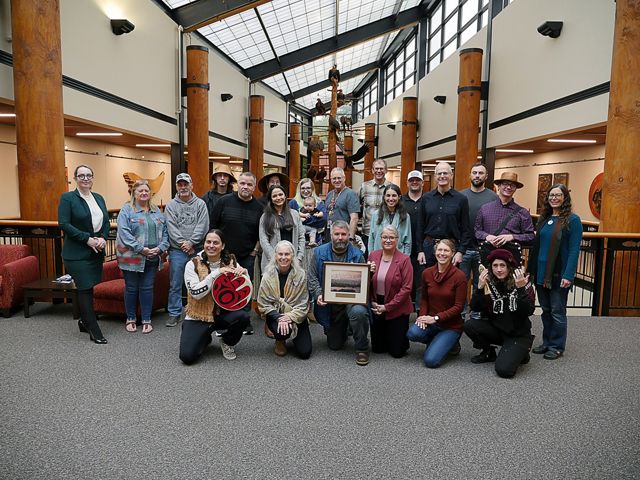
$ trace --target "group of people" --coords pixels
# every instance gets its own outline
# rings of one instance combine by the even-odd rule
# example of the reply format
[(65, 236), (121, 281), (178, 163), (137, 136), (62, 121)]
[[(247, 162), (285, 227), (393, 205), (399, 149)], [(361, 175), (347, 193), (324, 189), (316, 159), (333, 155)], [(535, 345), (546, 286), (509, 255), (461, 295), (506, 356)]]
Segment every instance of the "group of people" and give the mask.
[[(568, 293), (574, 281), (582, 231), (581, 219), (572, 212), (571, 195), (564, 184), (550, 187), (544, 209), (535, 228), (530, 213), (514, 201), (514, 193), (524, 186), (510, 170), (495, 180), (496, 192), (486, 187), (488, 172), (481, 162), (473, 166), (470, 175), (471, 187), (458, 193), (452, 186), (451, 165), (440, 161), (435, 168), (436, 188), (423, 194), (423, 173), (413, 170), (407, 177), (407, 194), (386, 179), (387, 165), (381, 159), (373, 163), (373, 179), (362, 184), (358, 193), (346, 186), (344, 170), (335, 167), (330, 173), (331, 188), (324, 202), (316, 195), (314, 183), (306, 178), (299, 181), (296, 192), (289, 201), (287, 176), (281, 173), (268, 174), (259, 180), (248, 171), (235, 177), (227, 165), (217, 165), (212, 176), (212, 189), (199, 199), (192, 191), (192, 178), (185, 172), (176, 176), (176, 195), (162, 212), (152, 201), (148, 181), (139, 179), (131, 188), (131, 199), (120, 210), (117, 221), (116, 254), (125, 282), (126, 331), (137, 332), (139, 311), (143, 335), (151, 332), (154, 276), (169, 257), (170, 281), (167, 327), (182, 324), (179, 354), (184, 364), (196, 363), (216, 335), (224, 357), (232, 361), (236, 355), (234, 347), (244, 335), (253, 333), (248, 299), (241, 308), (227, 308), (212, 293), (221, 276), (233, 278), (232, 287), (246, 296), (252, 289), (266, 334), (275, 340), (275, 355), (284, 356), (291, 347), (304, 360), (312, 355), (309, 318), (321, 324), (330, 350), (342, 349), (349, 336), (353, 337), (357, 365), (368, 365), (371, 351), (404, 357), (412, 341), (425, 344), (424, 365), (433, 369), (460, 350), (460, 337), (465, 332), (480, 352), (471, 358), (474, 363), (495, 362), (495, 370), (501, 377), (512, 377), (533, 351), (553, 361), (564, 354), (567, 333), (566, 308)], [(76, 285), (81, 316), (78, 325), (95, 343), (106, 343), (93, 310), (92, 287), (100, 282), (109, 222), (104, 198), (91, 191), (94, 172), (83, 164), (74, 171), (77, 189), (63, 194), (59, 208), (59, 222), (64, 233), (63, 260)], [(368, 283), (359, 287), (369, 293), (364, 302), (327, 302), (324, 279), (326, 262), (368, 264)], [(543, 340), (534, 350), (530, 318), (534, 311), (536, 290), (542, 311)], [(531, 246), (527, 268), (522, 263), (520, 246)], [(468, 281), (473, 278), (471, 299), (467, 301)], [(257, 186), (264, 195), (258, 199), (253, 195)], [(183, 308), (183, 286), (188, 300)], [(417, 310), (414, 324), (409, 317)]]

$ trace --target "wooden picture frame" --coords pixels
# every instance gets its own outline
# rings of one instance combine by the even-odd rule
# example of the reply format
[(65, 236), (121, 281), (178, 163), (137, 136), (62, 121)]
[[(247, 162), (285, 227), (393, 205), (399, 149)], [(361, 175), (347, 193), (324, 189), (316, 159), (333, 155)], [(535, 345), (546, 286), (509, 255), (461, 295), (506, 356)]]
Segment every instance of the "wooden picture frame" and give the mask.
[(361, 263), (324, 262), (323, 269), (323, 298), (324, 302), (332, 304), (354, 304), (367, 305), (369, 301), (369, 278), (370, 268), (369, 264)]

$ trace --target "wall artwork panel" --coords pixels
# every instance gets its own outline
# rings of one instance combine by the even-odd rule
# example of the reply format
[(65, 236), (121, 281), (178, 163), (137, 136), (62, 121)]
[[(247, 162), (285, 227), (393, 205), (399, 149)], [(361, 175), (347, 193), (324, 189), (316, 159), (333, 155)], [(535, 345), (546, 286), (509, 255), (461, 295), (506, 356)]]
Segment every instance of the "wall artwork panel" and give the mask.
[(568, 171), (563, 173), (555, 173), (553, 176), (553, 184), (562, 184), (569, 188), (569, 175)]
[(537, 205), (536, 209), (536, 213), (539, 214), (542, 212), (546, 198), (546, 194), (552, 184), (553, 176), (552, 174), (539, 174), (538, 177)]

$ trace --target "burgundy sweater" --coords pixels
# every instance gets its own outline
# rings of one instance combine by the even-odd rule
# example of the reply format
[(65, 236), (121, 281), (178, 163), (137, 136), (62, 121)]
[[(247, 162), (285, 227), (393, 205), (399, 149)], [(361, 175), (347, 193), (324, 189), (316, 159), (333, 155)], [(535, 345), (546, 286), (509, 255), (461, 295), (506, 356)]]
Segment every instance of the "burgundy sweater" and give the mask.
[(463, 310), (467, 292), (467, 281), (464, 273), (456, 267), (451, 266), (437, 282), (437, 264), (426, 269), (422, 275), (422, 297), (420, 309), (420, 315), (440, 316), (437, 325), (443, 328), (463, 332), (463, 320), (461, 314)]

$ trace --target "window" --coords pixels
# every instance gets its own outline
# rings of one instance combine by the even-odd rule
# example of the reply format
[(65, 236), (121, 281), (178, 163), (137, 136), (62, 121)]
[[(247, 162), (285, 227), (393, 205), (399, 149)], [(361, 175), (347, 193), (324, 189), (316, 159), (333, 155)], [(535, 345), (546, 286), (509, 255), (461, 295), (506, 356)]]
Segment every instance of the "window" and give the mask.
[(389, 61), (384, 71), (385, 81), (385, 103), (389, 103), (409, 88), (415, 84), (416, 76), (417, 34), (413, 34)]
[(358, 115), (359, 120), (364, 118), (375, 112), (377, 109), (377, 100), (378, 90), (377, 79), (374, 79), (364, 90), (361, 95), (359, 102)]

